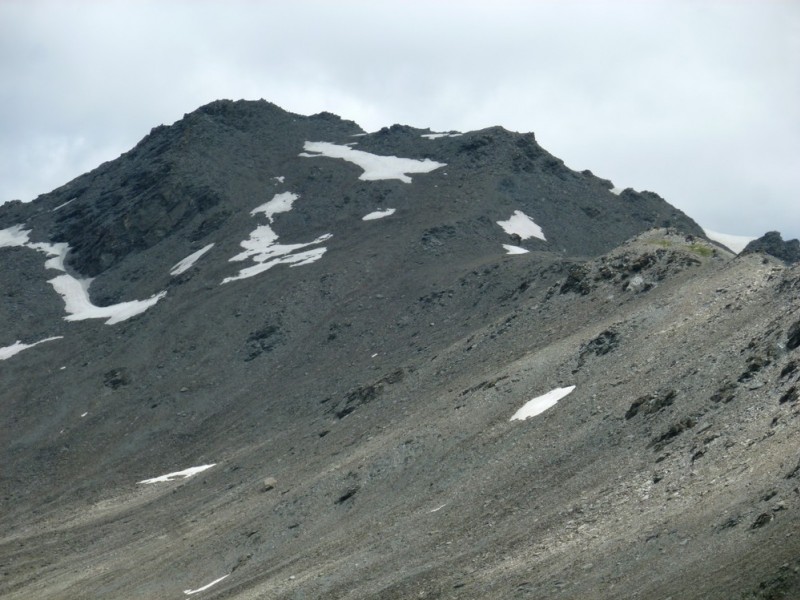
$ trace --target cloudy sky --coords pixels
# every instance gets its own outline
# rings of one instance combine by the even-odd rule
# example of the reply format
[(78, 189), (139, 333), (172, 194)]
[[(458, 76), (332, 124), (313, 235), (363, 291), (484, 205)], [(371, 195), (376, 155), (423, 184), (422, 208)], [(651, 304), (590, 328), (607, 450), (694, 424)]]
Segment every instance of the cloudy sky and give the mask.
[(800, 237), (800, 3), (795, 0), (658, 1), (364, 0), (181, 1), (175, 0), (0, 0), (0, 201), (35, 198), (129, 149), (155, 125), (169, 124), (203, 104), (218, 98), (266, 99), (301, 115), (327, 110), (353, 120), (369, 131), (397, 123), (442, 130), (472, 130), (495, 125), (535, 134), (541, 145), (577, 170), (589, 169), (623, 187), (655, 191), (711, 230), (754, 237), (775, 228), (788, 237)]

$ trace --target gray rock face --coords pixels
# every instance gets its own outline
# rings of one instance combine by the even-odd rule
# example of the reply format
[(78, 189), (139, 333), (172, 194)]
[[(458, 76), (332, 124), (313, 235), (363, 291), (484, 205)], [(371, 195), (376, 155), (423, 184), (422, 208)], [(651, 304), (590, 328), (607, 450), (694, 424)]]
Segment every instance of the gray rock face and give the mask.
[(761, 237), (748, 243), (742, 252), (743, 254), (758, 253), (768, 254), (781, 260), (789, 264), (794, 264), (800, 262), (800, 242), (796, 239), (784, 241), (780, 233), (776, 231), (772, 231), (766, 233)]
[[(0, 435), (5, 455), (0, 477), (0, 595), (4, 598), (166, 598), (202, 588), (208, 598), (793, 598), (800, 594), (800, 454), (800, 270), (755, 254), (734, 259), (705, 240), (694, 222), (652, 193), (610, 193), (610, 183), (587, 172), (574, 173), (540, 147), (533, 138), (497, 128), (429, 139), (425, 130), (396, 125), (365, 136), (355, 124), (326, 113), (304, 118), (264, 102), (220, 102), (201, 108), (170, 127), (158, 127), (130, 152), (28, 205), (0, 206)], [(51, 280), (94, 276), (85, 301), (69, 315)], [(164, 291), (155, 304), (112, 325), (100, 319), (63, 320), (113, 305), (118, 312)], [(536, 417), (509, 420), (524, 403), (576, 386)], [(366, 169), (418, 168), (425, 159), (446, 165), (402, 175), (411, 179), (366, 179)], [(53, 242), (69, 243), (64, 273), (44, 265)], [(333, 143), (345, 160), (305, 148), (308, 141)], [(529, 252), (506, 255), (506, 244)]]

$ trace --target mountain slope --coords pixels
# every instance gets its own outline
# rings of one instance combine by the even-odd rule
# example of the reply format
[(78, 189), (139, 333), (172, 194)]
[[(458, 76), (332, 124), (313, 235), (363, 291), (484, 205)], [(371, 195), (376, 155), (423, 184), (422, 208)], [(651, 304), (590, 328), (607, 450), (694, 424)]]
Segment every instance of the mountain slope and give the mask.
[[(173, 126), (157, 128), (130, 152), (32, 203), (0, 206), (0, 255), (3, 261), (2, 348), (42, 341), (0, 361), (3, 437), (7, 457), (0, 481), (0, 590), (6, 598), (180, 598), (189, 590), (208, 598), (790, 597), (798, 588), (798, 393), (800, 272), (757, 254), (735, 258), (707, 243), (695, 223), (652, 193), (612, 193), (610, 182), (570, 170), (538, 146), (533, 137), (496, 129), (430, 138), (425, 131), (399, 125), (369, 134), (333, 115), (295, 116), (269, 104), (219, 101), (186, 116)], [(575, 389), (547, 411), (524, 421), (509, 420), (531, 398), (573, 385)], [(90, 304), (67, 314), (51, 278), (87, 289)], [(162, 475), (210, 465), (187, 479), (140, 483)], [(127, 319), (123, 303), (158, 299)], [(58, 243), (70, 246), (60, 270), (43, 262), (57, 257)], [(96, 308), (118, 306), (100, 319)]]

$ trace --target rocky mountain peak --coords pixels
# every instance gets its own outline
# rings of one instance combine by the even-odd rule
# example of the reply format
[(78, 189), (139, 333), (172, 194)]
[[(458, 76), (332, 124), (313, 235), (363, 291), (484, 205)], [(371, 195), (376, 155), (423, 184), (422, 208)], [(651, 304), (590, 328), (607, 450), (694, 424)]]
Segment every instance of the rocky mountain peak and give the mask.
[(777, 258), (789, 264), (800, 263), (800, 242), (796, 239), (784, 241), (781, 235), (778, 231), (769, 231), (759, 238), (748, 243), (741, 254), (760, 253), (767, 254)]
[(0, 596), (11, 599), (224, 597), (327, 598), (789, 598), (800, 595), (800, 536), (800, 469), (796, 442), (800, 427), (800, 269), (769, 256), (733, 254), (709, 242), (695, 222), (654, 193), (620, 189), (589, 171), (574, 172), (527, 135), (496, 127), (473, 132), (437, 132), (397, 124), (370, 134), (331, 113), (297, 116), (269, 103), (221, 100), (154, 129), (132, 150), (31, 203), (0, 206), (0, 434), (5, 453), (0, 478)]

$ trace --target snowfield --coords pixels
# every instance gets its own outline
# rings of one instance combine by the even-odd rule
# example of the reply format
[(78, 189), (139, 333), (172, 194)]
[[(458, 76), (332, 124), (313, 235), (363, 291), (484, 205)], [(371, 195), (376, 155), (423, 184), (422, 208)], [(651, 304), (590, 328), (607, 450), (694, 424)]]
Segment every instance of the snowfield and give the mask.
[(138, 482), (140, 484), (149, 484), (173, 481), (178, 478), (185, 479), (195, 475), (208, 469), (214, 467), (216, 463), (188, 468), (184, 470), (167, 474), (157, 477), (143, 480)]
[(705, 234), (708, 238), (725, 246), (735, 253), (738, 254), (745, 248), (748, 243), (756, 239), (755, 237), (728, 234), (716, 232), (705, 228), (703, 228)]
[(65, 273), (48, 281), (59, 295), (63, 298), (65, 305), (65, 310), (68, 314), (64, 319), (68, 321), (77, 321), (89, 319), (106, 319), (105, 323), (111, 325), (121, 322), (144, 312), (165, 297), (167, 292), (163, 291), (150, 297), (146, 300), (133, 300), (103, 307), (96, 306), (90, 301), (88, 290), (92, 279), (85, 279), (79, 280)]
[[(260, 225), (250, 233), (249, 238), (239, 243), (245, 250), (229, 259), (230, 262), (244, 261), (249, 259), (257, 264), (248, 267), (242, 268), (237, 275), (224, 278), (220, 284), (252, 277), (280, 264), (286, 264), (293, 267), (307, 265), (319, 260), (326, 251), (324, 247), (299, 252), (295, 252), (307, 247), (320, 244), (332, 237), (330, 233), (324, 234), (309, 242), (294, 244), (279, 244), (277, 235), (269, 225)], [(271, 224), (274, 220), (274, 215), (290, 211), (293, 204), (300, 196), (289, 191), (276, 195), (269, 201), (255, 208), (251, 212), (252, 216), (263, 213)]]
[(43, 253), (50, 257), (45, 262), (46, 268), (65, 273), (48, 281), (65, 302), (65, 310), (68, 314), (64, 319), (68, 321), (75, 321), (89, 319), (106, 319), (106, 324), (111, 325), (128, 319), (145, 311), (154, 305), (166, 295), (166, 290), (154, 295), (148, 299), (124, 302), (104, 307), (98, 307), (91, 302), (88, 292), (92, 279), (76, 279), (65, 271), (64, 261), (70, 249), (66, 243), (29, 242), (30, 230), (24, 230), (21, 224), (0, 231), (0, 247), (26, 247)]
[(201, 257), (210, 250), (215, 244), (211, 243), (203, 248), (189, 255), (174, 265), (169, 273), (174, 276), (184, 273), (194, 265), (200, 257)]
[(423, 134), (422, 133), (421, 137), (432, 140), (447, 137), (458, 137), (463, 135), (463, 133), (455, 132), (433, 132), (435, 133)]
[(547, 241), (540, 226), (535, 223), (531, 218), (519, 210), (515, 210), (512, 216), (507, 221), (497, 221), (497, 223), (504, 231), (510, 235), (518, 235), (521, 239), (536, 238)]
[(508, 255), (516, 255), (530, 253), (527, 249), (513, 245), (503, 244), (503, 247)]
[(447, 165), (427, 159), (421, 160), (377, 155), (343, 146), (325, 142), (313, 142), (307, 141), (304, 145), (305, 152), (298, 155), (306, 158), (323, 157), (343, 159), (356, 165), (365, 170), (358, 179), (371, 181), (393, 179), (397, 179), (410, 184), (412, 180), (409, 174), (418, 173), (427, 173)]
[(188, 595), (192, 595), (203, 591), (208, 589), (214, 585), (220, 582), (229, 576), (229, 574), (217, 579), (199, 588), (192, 590), (184, 590), (184, 594)]
[(363, 221), (367, 221), (380, 219), (389, 216), (393, 215), (396, 211), (393, 207), (388, 209), (379, 209), (376, 211), (369, 213), (362, 218)]
[(512, 416), (510, 420), (524, 420), (542, 413), (557, 404), (559, 400), (563, 398), (572, 392), (577, 387), (573, 385), (565, 388), (556, 388), (545, 394), (537, 397), (529, 401), (524, 405)]
[(63, 336), (54, 336), (56, 337), (51, 337), (40, 340), (31, 344), (26, 344), (18, 340), (10, 346), (0, 347), (0, 360), (6, 360), (22, 351), (52, 340), (63, 339)]
[(269, 201), (255, 208), (250, 212), (251, 216), (262, 213), (266, 216), (270, 223), (274, 222), (274, 215), (280, 213), (289, 212), (292, 208), (293, 204), (300, 196), (290, 192), (285, 192), (276, 195)]

